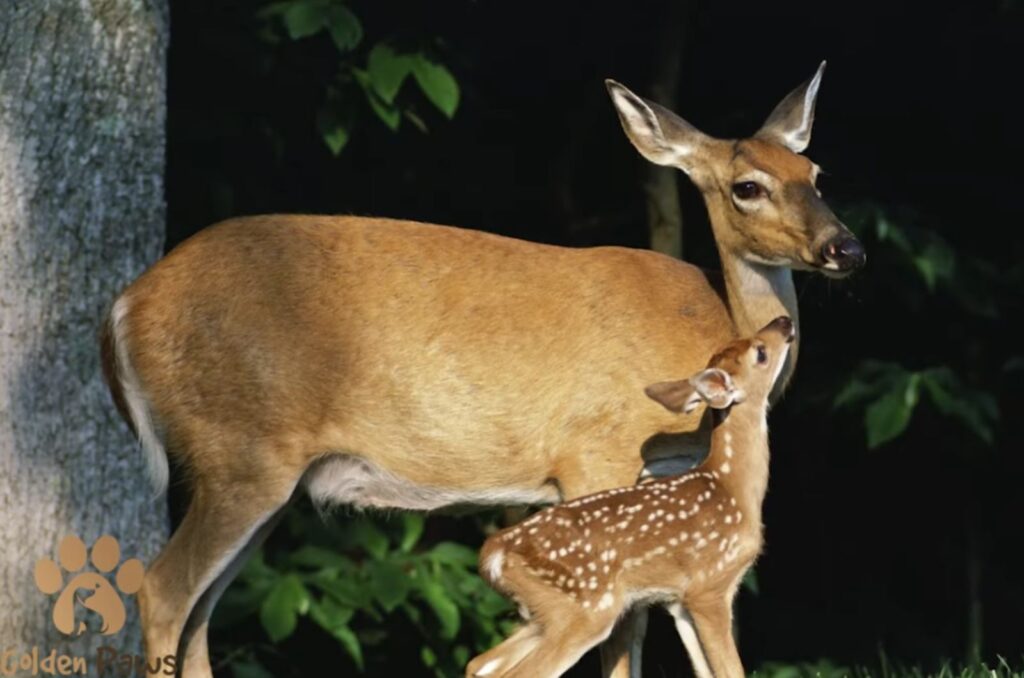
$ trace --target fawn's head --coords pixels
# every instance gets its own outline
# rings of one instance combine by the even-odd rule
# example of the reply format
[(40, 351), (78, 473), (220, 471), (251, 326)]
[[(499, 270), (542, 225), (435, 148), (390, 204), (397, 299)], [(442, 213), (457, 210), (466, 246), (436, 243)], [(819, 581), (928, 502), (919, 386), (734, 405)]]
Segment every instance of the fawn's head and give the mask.
[(614, 80), (605, 81), (627, 136), (644, 157), (655, 164), (675, 167), (686, 173), (702, 191), (711, 213), (716, 240), (722, 250), (752, 263), (808, 270), (819, 270), (833, 277), (843, 276), (862, 266), (866, 258), (862, 245), (829, 209), (815, 185), (820, 168), (801, 154), (809, 144), (817, 93), (825, 65), (823, 61), (815, 76), (785, 97), (754, 136), (738, 140), (721, 140), (706, 135), (666, 108), (641, 98)]
[(784, 364), (790, 346), (795, 336), (795, 329), (789, 317), (782, 316), (772, 321), (752, 337), (733, 341), (711, 358), (706, 369), (687, 379), (676, 381), (660, 382), (647, 387), (645, 393), (670, 411), (689, 413), (705, 402), (710, 408), (723, 410), (747, 401), (762, 409), (766, 407), (769, 394)]

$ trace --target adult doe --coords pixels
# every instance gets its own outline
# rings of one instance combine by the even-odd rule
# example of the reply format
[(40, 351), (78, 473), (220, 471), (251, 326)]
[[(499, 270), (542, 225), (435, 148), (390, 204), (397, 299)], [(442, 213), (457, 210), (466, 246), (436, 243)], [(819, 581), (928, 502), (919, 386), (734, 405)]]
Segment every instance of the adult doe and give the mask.
[(703, 402), (711, 409), (712, 439), (709, 456), (697, 469), (678, 476), (590, 495), (540, 511), (524, 522), (489, 537), (481, 552), (481, 573), (496, 588), (517, 602), (528, 623), (503, 643), (469, 663), (467, 677), (496, 676), (530, 678), (561, 675), (589, 649), (609, 635), (618, 619), (632, 606), (663, 604), (671, 611), (698, 677), (738, 678), (744, 675), (732, 635), (731, 606), (739, 582), (762, 548), (761, 508), (768, 481), (768, 433), (766, 419), (770, 391), (783, 367), (795, 331), (789, 317), (775, 319), (752, 338), (734, 341), (713, 357), (705, 370), (683, 381), (657, 383), (647, 388), (646, 394), (672, 412), (690, 412)]
[[(800, 154), (809, 139), (821, 71), (783, 100), (754, 137), (738, 141), (711, 139), (669, 112), (613, 83), (608, 85), (627, 135), (648, 159), (684, 169), (705, 193), (725, 279), (650, 251), (610, 247), (571, 250), (438, 225), (360, 217), (268, 216), (234, 219), (212, 226), (178, 246), (124, 291), (112, 307), (103, 335), (104, 367), (116, 404), (139, 436), (157, 489), (167, 486), (169, 455), (185, 470), (192, 497), (183, 521), (148, 571), (139, 597), (147, 650), (153, 657), (182, 653), (186, 678), (211, 676), (206, 643), (207, 620), (219, 596), (298, 488), (320, 502), (427, 510), (453, 504), (550, 503), (636, 482), (646, 459), (700, 453), (707, 448), (707, 430), (698, 431), (699, 411), (679, 418), (648, 408), (642, 386), (672, 370), (697, 370), (718, 347), (781, 314), (798, 318), (791, 267), (841, 275), (863, 264), (863, 249), (818, 196), (815, 165)], [(791, 354), (780, 381), (785, 382), (795, 365)]]

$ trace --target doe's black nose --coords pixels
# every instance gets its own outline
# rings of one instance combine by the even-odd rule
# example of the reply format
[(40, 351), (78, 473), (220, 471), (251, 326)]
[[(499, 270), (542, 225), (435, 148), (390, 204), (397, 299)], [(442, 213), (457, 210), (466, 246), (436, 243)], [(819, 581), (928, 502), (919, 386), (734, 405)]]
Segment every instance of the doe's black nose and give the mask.
[(866, 253), (860, 241), (850, 235), (844, 235), (831, 240), (824, 245), (821, 253), (824, 260), (828, 263), (833, 264), (835, 268), (841, 271), (848, 271), (862, 267), (866, 261)]

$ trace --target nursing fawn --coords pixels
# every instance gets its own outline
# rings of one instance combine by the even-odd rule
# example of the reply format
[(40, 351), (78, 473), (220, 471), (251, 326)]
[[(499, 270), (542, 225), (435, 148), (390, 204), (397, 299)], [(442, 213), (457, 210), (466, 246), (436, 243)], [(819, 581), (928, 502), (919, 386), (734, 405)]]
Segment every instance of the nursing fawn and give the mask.
[(760, 552), (762, 544), (761, 508), (768, 481), (767, 407), (769, 394), (784, 364), (795, 333), (792, 321), (785, 316), (775, 319), (752, 337), (735, 341), (712, 357), (707, 368), (686, 380), (656, 383), (644, 389), (648, 396), (673, 412), (690, 413), (703, 403), (711, 410), (712, 446), (705, 462), (691, 472), (649, 483), (597, 493), (546, 509), (488, 539), (481, 551), (481, 572), (492, 586), (518, 603), (527, 624), (503, 643), (469, 662), (466, 676), (559, 676), (610, 634), (618, 619), (633, 606), (662, 604), (671, 612), (698, 676), (735, 677), (744, 673), (732, 634), (731, 604), (742, 577)]

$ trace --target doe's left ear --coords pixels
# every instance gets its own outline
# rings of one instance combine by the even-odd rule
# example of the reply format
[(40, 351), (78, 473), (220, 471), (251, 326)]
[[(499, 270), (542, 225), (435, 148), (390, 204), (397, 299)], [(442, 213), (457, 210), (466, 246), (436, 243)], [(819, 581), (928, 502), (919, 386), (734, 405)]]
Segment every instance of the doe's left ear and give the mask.
[(810, 143), (817, 95), (826, 64), (823, 60), (815, 75), (809, 80), (789, 93), (776, 107), (754, 137), (779, 143), (795, 153), (802, 153)]

